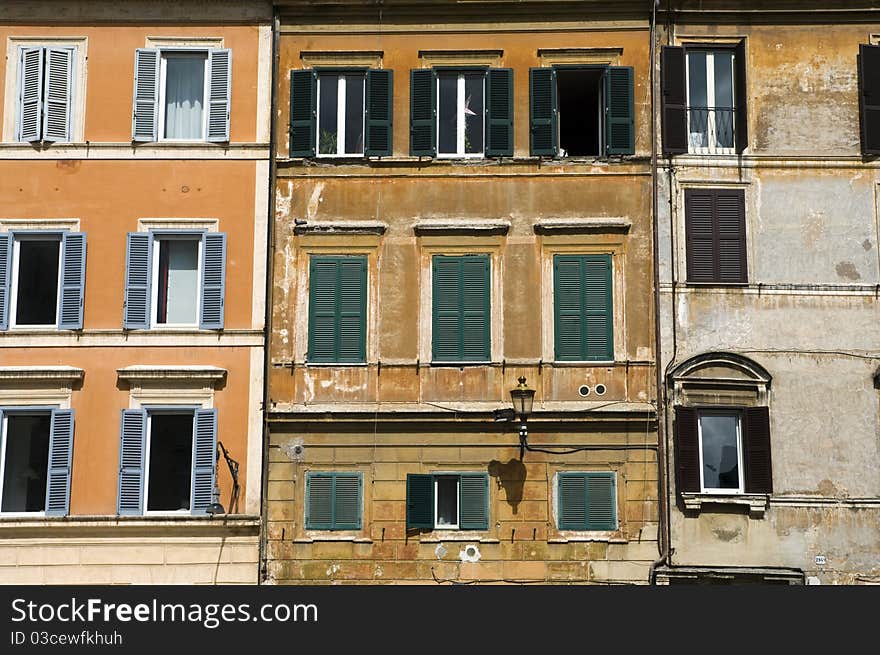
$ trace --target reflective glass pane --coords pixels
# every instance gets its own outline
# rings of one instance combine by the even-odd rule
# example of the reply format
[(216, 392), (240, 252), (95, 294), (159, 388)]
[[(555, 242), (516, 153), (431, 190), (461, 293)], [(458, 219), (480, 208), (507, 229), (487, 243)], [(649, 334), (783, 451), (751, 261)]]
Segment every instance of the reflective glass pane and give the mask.
[(318, 113), (318, 154), (337, 154), (337, 139), (338, 129), (337, 125), (338, 109), (338, 75), (318, 75), (319, 108)]
[(365, 79), (363, 75), (346, 75), (345, 122), (345, 154), (362, 154), (364, 149), (364, 89)]
[(458, 526), (458, 477), (440, 477), (436, 479), (436, 497), (437, 509), (436, 526)]
[(36, 415), (10, 414), (6, 416), (5, 451), (2, 497), (0, 508), (3, 512), (44, 512), (49, 449), (50, 413)]
[(736, 489), (740, 487), (738, 467), (738, 431), (739, 417), (735, 415), (700, 415), (700, 426), (702, 449), (703, 475), (703, 487), (709, 489)]
[(441, 74), (439, 78), (438, 152), (446, 154), (456, 154), (457, 147), (457, 74)]
[(714, 53), (715, 107), (715, 128), (716, 142), (719, 147), (733, 147), (734, 132), (733, 127), (734, 112), (733, 67), (733, 52), (718, 51)]
[(199, 240), (181, 240), (169, 239), (159, 241), (160, 246), (157, 296), (157, 323), (178, 324), (196, 324), (198, 315), (199, 272), (198, 265)]
[(464, 106), (465, 130), (465, 153), (483, 153), (484, 111), (484, 74), (465, 74), (465, 102)]
[(204, 93), (206, 56), (180, 53), (164, 55), (166, 68), (165, 86), (165, 122), (164, 137), (176, 139), (202, 139), (204, 128)]
[(690, 148), (708, 147), (708, 136), (710, 115), (708, 108), (707, 85), (706, 52), (692, 51), (687, 53), (688, 65), (688, 92), (689, 144)]

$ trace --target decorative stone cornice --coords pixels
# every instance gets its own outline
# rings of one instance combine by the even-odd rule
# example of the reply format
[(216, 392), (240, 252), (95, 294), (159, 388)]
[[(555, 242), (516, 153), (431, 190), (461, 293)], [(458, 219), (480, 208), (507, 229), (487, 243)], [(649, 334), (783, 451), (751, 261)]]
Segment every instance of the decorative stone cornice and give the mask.
[(41, 366), (26, 366), (14, 367), (0, 367), (0, 383), (5, 382), (20, 383), (26, 381), (45, 381), (68, 386), (83, 379), (84, 375), (83, 369), (67, 366), (57, 366), (53, 367)]
[(348, 220), (344, 221), (312, 221), (305, 223), (295, 225), (294, 230), (295, 234), (340, 234), (344, 235), (357, 234), (372, 234), (379, 235), (384, 234), (387, 228), (387, 224), (381, 221), (361, 220)]
[(413, 230), (418, 234), (463, 233), (495, 233), (506, 234), (510, 227), (510, 222), (505, 220), (453, 219), (421, 219), (413, 223)]
[(626, 217), (576, 217), (574, 218), (560, 218), (540, 219), (534, 223), (534, 231), (543, 233), (552, 232), (584, 232), (607, 231), (629, 231), (632, 222)]
[(185, 382), (201, 382), (208, 386), (214, 386), (225, 379), (227, 373), (226, 369), (212, 366), (162, 366), (136, 365), (117, 369), (118, 380), (134, 385), (139, 385), (145, 382), (160, 382), (164, 383)]

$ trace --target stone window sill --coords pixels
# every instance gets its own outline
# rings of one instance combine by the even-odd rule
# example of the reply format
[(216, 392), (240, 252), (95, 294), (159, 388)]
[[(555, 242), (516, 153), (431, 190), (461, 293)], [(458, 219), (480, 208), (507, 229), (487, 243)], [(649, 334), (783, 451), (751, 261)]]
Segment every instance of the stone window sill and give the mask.
[(748, 507), (750, 516), (754, 518), (763, 518), (770, 498), (767, 494), (719, 494), (697, 493), (682, 493), (682, 498), (686, 509), (698, 512), (703, 511), (703, 505), (731, 505)]
[(448, 531), (446, 532), (435, 532), (423, 536), (419, 538), (420, 543), (464, 542), (495, 543), (500, 543), (499, 539), (483, 536), (477, 533), (471, 532), (454, 532)]
[(593, 542), (616, 543), (624, 544), (629, 543), (629, 541), (616, 535), (601, 532), (592, 534), (584, 533), (563, 534), (556, 537), (551, 537), (546, 541), (550, 544), (561, 544), (581, 542)]
[(316, 534), (298, 538), (292, 540), (296, 543), (335, 542), (374, 543), (371, 538), (358, 535), (334, 534)]

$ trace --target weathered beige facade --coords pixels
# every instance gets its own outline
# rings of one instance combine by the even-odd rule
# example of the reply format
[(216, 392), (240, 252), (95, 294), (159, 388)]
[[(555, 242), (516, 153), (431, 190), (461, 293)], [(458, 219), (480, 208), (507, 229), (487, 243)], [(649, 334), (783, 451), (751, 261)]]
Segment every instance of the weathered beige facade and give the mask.
[[(748, 128), (748, 144), (741, 154), (687, 153), (661, 159), (657, 177), (662, 365), (665, 376), (671, 551), (657, 578), (659, 582), (734, 581), (750, 580), (821, 584), (854, 584), (880, 581), (880, 469), (878, 465), (880, 424), (876, 375), (880, 358), (878, 288), (878, 171), (876, 158), (861, 155), (858, 56), (860, 44), (875, 44), (880, 25), (870, 3), (775, 3), (669, 2), (659, 7), (656, 70), (660, 72), (660, 45), (710, 50), (744, 42), (746, 96)], [(691, 493), (675, 483), (683, 463), (673, 455), (680, 435), (673, 416), (677, 407), (733, 409), (751, 406), (768, 408), (772, 490), (762, 493)], [(689, 279), (688, 258), (694, 255), (687, 235), (685, 197), (686, 190), (724, 189), (744, 194), (747, 282), (739, 284), (696, 283)], [(657, 148), (661, 149), (660, 79), (658, 75)], [(739, 470), (749, 476), (748, 461)]]
[[(652, 296), (649, 41), (648, 13), (633, 3), (468, 3), (332, 3), (280, 2), (276, 181), (272, 311), (267, 415), (269, 432), (264, 581), (282, 583), (431, 583), (435, 581), (600, 583), (647, 582), (650, 563), (657, 558), (657, 472)], [(635, 150), (629, 157), (530, 157), (529, 68), (558, 65), (633, 66)], [(513, 68), (513, 156), (446, 159), (410, 156), (410, 72), (439, 66)], [(393, 151), (389, 157), (289, 157), (290, 71), (361, 66), (393, 71)], [(613, 358), (599, 362), (557, 362), (554, 355), (553, 255), (610, 254), (613, 272)], [(487, 255), (490, 269), (490, 362), (447, 364), (432, 361), (432, 257), (470, 254)], [(357, 366), (308, 362), (310, 261), (323, 255), (366, 257), (365, 362)], [(488, 529), (407, 529), (407, 475), (479, 473), (488, 476)], [(615, 529), (602, 531), (559, 530), (556, 491), (559, 472), (602, 472), (615, 474)], [(306, 529), (307, 477), (320, 473), (356, 473), (362, 481), (360, 529)], [(510, 406), (509, 392), (521, 375), (536, 392), (528, 444), (554, 451), (582, 448), (571, 454), (520, 453), (516, 423), (493, 423), (493, 411)]]

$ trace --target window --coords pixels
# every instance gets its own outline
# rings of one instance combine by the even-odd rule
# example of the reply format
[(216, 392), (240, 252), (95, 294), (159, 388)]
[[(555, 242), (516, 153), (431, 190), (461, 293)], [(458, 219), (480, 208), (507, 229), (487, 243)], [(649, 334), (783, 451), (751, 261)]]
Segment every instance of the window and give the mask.
[(172, 48), (162, 49), (149, 48), (136, 50), (133, 122), (133, 142), (164, 141), (196, 141), (229, 142), (229, 125), (231, 82), (231, 51), (226, 49), (184, 48)]
[(0, 408), (0, 514), (36, 513), (50, 515), (67, 515), (69, 507), (69, 493), (73, 435), (73, 410), (22, 407), (18, 408)]
[(593, 157), (634, 154), (634, 120), (633, 67), (607, 66), (558, 66), (560, 67), (531, 68), (530, 73), (530, 151), (533, 156), (576, 156)]
[(426, 529), (436, 529), (487, 530), (489, 519), (489, 496), (488, 475), (481, 473), (438, 473), (434, 474), (407, 474), (407, 497), (406, 514), (407, 528)]
[(687, 257), (687, 282), (692, 283), (743, 284), (748, 282), (745, 215), (745, 195), (742, 189), (685, 189), (685, 229)]
[(314, 363), (362, 363), (366, 361), (367, 258), (363, 256), (311, 256), (309, 264), (309, 310), (308, 361)]
[(362, 528), (362, 475), (358, 473), (321, 473), (309, 472), (306, 477), (306, 514), (305, 521), (307, 530), (357, 530)]
[(76, 49), (72, 47), (32, 47), (22, 46), (18, 48), (19, 56), (18, 105), (15, 140), (26, 142), (72, 141), (72, 117), (74, 78), (74, 60)]
[(290, 157), (333, 157), (390, 156), (392, 152), (393, 83), (392, 71), (377, 69), (317, 69), (291, 71), (290, 102)]
[(554, 255), (554, 287), (555, 359), (561, 361), (613, 361), (612, 261), (610, 255)]
[(675, 411), (675, 430), (678, 485), (680, 492), (727, 494), (766, 494), (772, 491), (770, 452), (769, 413), (767, 407), (688, 407), (676, 406)]
[(126, 287), (124, 313), (124, 327), (128, 329), (142, 329), (161, 327), (223, 329), (224, 316), (226, 233), (159, 230), (157, 231), (129, 233), (127, 247)]
[(174, 513), (203, 514), (213, 498), (216, 470), (217, 436), (217, 411), (213, 409), (200, 409), (184, 407), (155, 407), (155, 408), (123, 410), (120, 441), (120, 465), (118, 507), (118, 514)]
[(0, 234), (0, 330), (54, 327), (61, 329), (82, 329), (86, 246), (85, 233), (42, 231), (17, 231)]
[(477, 158), (513, 155), (513, 75), (511, 69), (489, 68), (468, 68), (460, 69), (433, 68), (411, 70), (410, 107), (410, 155), (421, 157)]
[(743, 152), (748, 144), (745, 73), (745, 44), (741, 42), (737, 46), (715, 45), (698, 45), (679, 47), (663, 47), (661, 55), (661, 74), (663, 127), (662, 138), (664, 155), (688, 153), (705, 154), (730, 154)]
[(557, 476), (557, 523), (560, 530), (598, 531), (616, 530), (617, 524), (616, 475), (609, 472), (559, 472)]
[(490, 264), (488, 254), (455, 256), (436, 255), (432, 257), (432, 356), (434, 362), (486, 362), (490, 360)]

